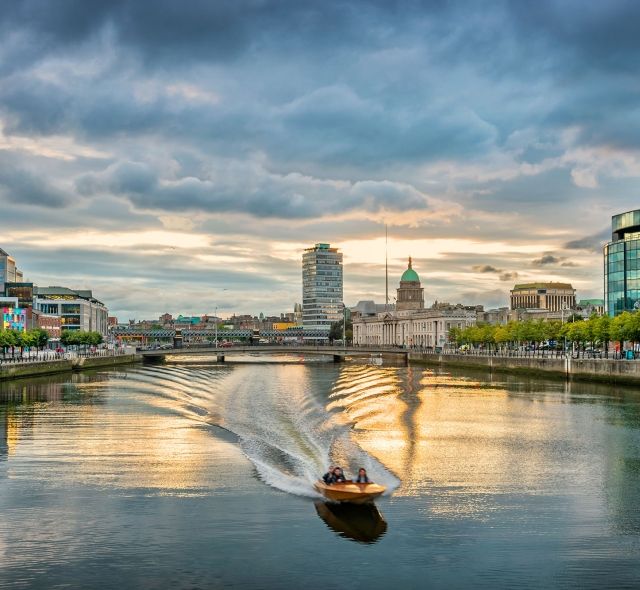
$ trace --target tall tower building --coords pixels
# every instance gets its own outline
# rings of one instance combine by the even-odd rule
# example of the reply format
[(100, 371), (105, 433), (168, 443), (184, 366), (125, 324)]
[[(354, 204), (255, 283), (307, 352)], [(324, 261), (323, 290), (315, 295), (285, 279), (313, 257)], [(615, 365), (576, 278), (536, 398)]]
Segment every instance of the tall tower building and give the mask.
[(604, 245), (604, 288), (605, 310), (611, 317), (626, 311), (640, 310), (640, 209), (627, 212), (612, 216), (612, 241)]
[(336, 248), (331, 248), (330, 244), (319, 243), (303, 252), (302, 263), (303, 294), (302, 313), (303, 326), (305, 331), (309, 330), (329, 332), (331, 324), (341, 320), (343, 315), (343, 254)]

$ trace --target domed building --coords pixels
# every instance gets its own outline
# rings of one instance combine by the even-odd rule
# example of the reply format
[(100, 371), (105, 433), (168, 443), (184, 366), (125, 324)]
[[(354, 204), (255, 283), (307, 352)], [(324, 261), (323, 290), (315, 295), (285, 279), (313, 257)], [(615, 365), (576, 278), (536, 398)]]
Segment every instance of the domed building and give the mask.
[(397, 290), (396, 311), (415, 310), (424, 309), (424, 290), (421, 286), (420, 280), (418, 275), (412, 267), (412, 257), (408, 258), (408, 267), (404, 272), (400, 280), (400, 286)]
[(373, 301), (361, 302), (352, 310), (353, 326), (353, 343), (360, 346), (402, 346), (406, 348), (427, 349), (436, 349), (447, 345), (449, 332), (452, 328), (463, 328), (476, 324), (478, 308), (459, 305), (440, 304), (436, 302), (431, 308), (424, 309), (424, 291), (418, 274), (413, 268), (410, 256), (407, 269), (403, 272), (397, 292), (396, 305), (375, 304)]

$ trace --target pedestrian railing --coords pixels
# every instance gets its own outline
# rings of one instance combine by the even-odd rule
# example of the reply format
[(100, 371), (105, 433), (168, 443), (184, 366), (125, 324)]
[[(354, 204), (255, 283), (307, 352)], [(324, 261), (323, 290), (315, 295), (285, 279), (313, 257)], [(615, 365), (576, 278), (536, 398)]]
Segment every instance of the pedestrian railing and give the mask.
[(577, 351), (535, 350), (495, 350), (473, 349), (462, 350), (452, 349), (445, 349), (438, 351), (433, 349), (416, 347), (418, 348), (408, 348), (409, 351), (432, 355), (446, 355), (488, 357), (517, 358), (552, 359), (562, 359), (569, 358), (579, 360), (597, 360), (601, 359), (618, 360), (640, 360), (640, 353), (634, 353), (629, 356), (629, 351), (614, 351), (608, 352), (575, 350)]
[(71, 360), (77, 358), (84, 358), (107, 357), (120, 356), (128, 353), (123, 349), (98, 349), (93, 351), (89, 350), (85, 351), (71, 351), (59, 352), (47, 350), (35, 353), (34, 351), (26, 352), (17, 351), (4, 353), (4, 356), (0, 351), (0, 365), (32, 364), (31, 363)]

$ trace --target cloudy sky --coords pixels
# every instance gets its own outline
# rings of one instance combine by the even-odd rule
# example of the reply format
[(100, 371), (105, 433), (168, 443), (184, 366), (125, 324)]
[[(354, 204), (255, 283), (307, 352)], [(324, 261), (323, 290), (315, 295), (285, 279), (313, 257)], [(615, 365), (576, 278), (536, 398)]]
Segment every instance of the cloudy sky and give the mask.
[(384, 298), (384, 224), (389, 224), (390, 288), (395, 289), (409, 254), (422, 280), (427, 300), (506, 305), (514, 281), (570, 280), (582, 298), (602, 296), (602, 242), (608, 237), (611, 214), (640, 207), (640, 3), (632, 1), (395, 2), (215, 0), (56, 0), (0, 1), (0, 247), (13, 254), (26, 276), (38, 284), (90, 288), (123, 320), (172, 313), (280, 313), (301, 300), (301, 251), (315, 242), (329, 242), (344, 251), (346, 303)]

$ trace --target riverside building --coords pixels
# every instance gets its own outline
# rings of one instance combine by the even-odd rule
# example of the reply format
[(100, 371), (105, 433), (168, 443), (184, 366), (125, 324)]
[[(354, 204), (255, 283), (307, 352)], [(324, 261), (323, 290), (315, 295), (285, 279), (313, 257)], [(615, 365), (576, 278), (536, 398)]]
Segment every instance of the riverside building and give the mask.
[(576, 293), (571, 284), (556, 282), (535, 282), (537, 283), (517, 284), (510, 292), (510, 306), (512, 310), (523, 309), (538, 309), (547, 310), (553, 312), (557, 311), (574, 309), (576, 305)]
[(446, 346), (449, 341), (449, 333), (452, 328), (464, 328), (476, 324), (479, 308), (436, 303), (430, 308), (424, 308), (424, 292), (418, 275), (412, 267), (412, 262), (410, 257), (408, 265), (400, 280), (400, 286), (397, 290), (396, 305), (393, 310), (384, 305), (376, 304), (371, 301), (361, 302), (352, 310), (354, 344), (361, 346), (402, 346), (408, 348), (418, 348), (433, 349)]
[(60, 316), (61, 320), (61, 330), (97, 331), (106, 336), (108, 328), (108, 310), (102, 302), (93, 297), (91, 290), (74, 290), (63, 287), (55, 286), (51, 287), (34, 287), (34, 309), (45, 314)]
[(7, 253), (7, 252), (0, 248), (0, 292), (3, 292), (5, 287), (5, 283), (12, 283), (21, 282), (23, 279), (23, 273), (16, 266), (14, 258)]
[(318, 243), (312, 247), (305, 250), (302, 259), (302, 280), (303, 286), (302, 323), (305, 334), (314, 334), (313, 340), (326, 340), (332, 323), (342, 320), (344, 308), (343, 299), (343, 254), (336, 248), (332, 248), (326, 243)]
[(640, 310), (640, 209), (612, 216), (612, 241), (604, 245), (604, 278), (605, 310), (608, 315), (614, 316), (626, 311)]

